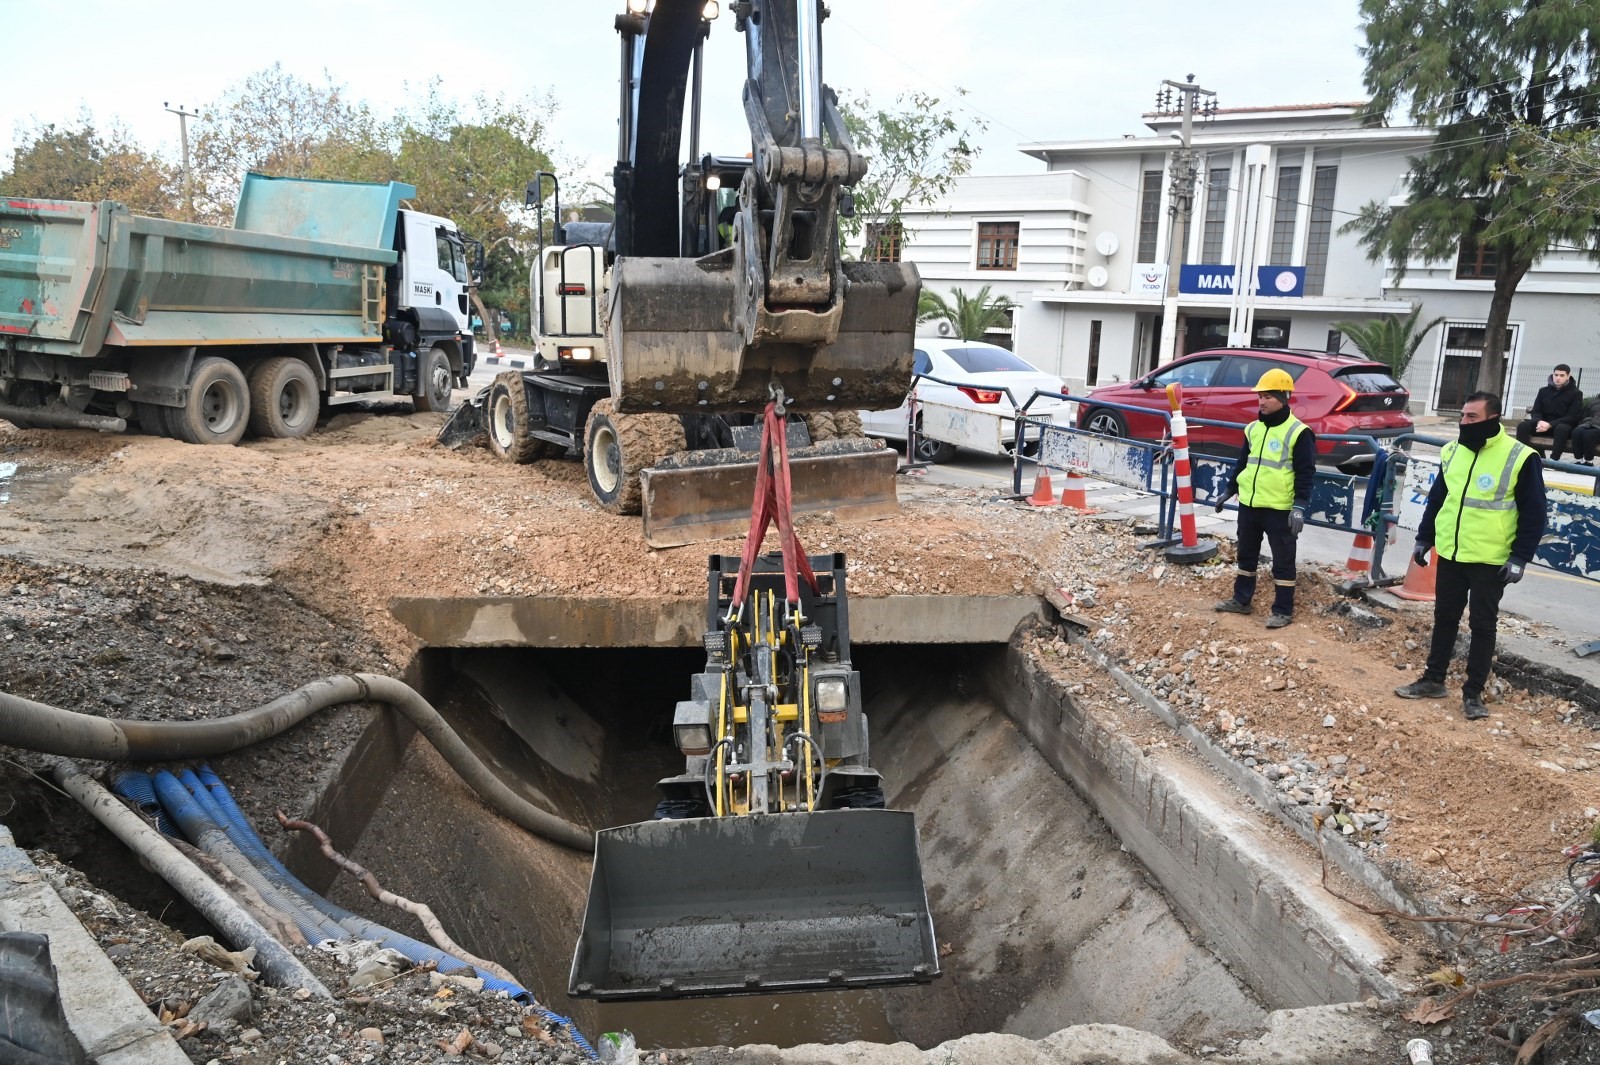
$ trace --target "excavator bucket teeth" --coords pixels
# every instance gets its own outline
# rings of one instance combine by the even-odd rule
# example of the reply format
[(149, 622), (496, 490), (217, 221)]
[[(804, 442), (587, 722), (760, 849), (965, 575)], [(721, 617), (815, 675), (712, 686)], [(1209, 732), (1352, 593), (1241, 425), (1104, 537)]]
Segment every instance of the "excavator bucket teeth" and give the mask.
[[(657, 549), (740, 536), (749, 528), (758, 466), (754, 455), (729, 449), (715, 452), (690, 452), (684, 465), (647, 468), (641, 472), (645, 542)], [(847, 520), (871, 520), (899, 514), (896, 492), (897, 453), (866, 441), (830, 441), (790, 454), (793, 511), (796, 515), (827, 511)]]
[(613, 272), (608, 367), (613, 397), (620, 412), (692, 414), (707, 411), (759, 411), (769, 399), (769, 385), (776, 377), (794, 410), (891, 409), (903, 402), (910, 384), (920, 279), (911, 264), (848, 262), (842, 268), (844, 288), (836, 335), (818, 343), (818, 334), (829, 332), (810, 309), (793, 308), (766, 314), (761, 334), (749, 340), (735, 328), (736, 288), (732, 268), (712, 261), (639, 257), (619, 258)]
[(599, 832), (587, 909), (571, 972), (569, 993), (576, 997), (642, 1000), (887, 986), (926, 982), (939, 975), (939, 960), (922, 874), (913, 813), (853, 808), (828, 811), (645, 822)]

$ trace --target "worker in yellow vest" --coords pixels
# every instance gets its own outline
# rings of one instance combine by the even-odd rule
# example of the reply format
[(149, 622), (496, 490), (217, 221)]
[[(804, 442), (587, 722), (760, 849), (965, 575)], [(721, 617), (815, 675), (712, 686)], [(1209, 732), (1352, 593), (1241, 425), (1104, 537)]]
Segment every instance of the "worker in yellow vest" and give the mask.
[(1495, 393), (1475, 392), (1463, 404), (1458, 440), (1441, 450), (1441, 470), (1430, 491), (1412, 555), (1418, 565), (1427, 566), (1430, 548), (1438, 554), (1434, 624), (1429, 657), (1421, 679), (1396, 689), (1396, 694), (1407, 699), (1446, 697), (1445, 681), (1462, 615), (1470, 603), (1470, 639), (1463, 693), (1463, 714), (1472, 721), (1489, 716), (1482, 697), (1494, 655), (1499, 604), (1505, 587), (1520, 580), (1534, 556), (1546, 524), (1546, 501), (1541, 460), (1535, 451), (1506, 434), (1500, 424), (1501, 400)]
[(1214, 508), (1220, 514), (1229, 498), (1238, 495), (1236, 578), (1232, 597), (1214, 604), (1218, 612), (1251, 614), (1263, 536), (1271, 547), (1274, 597), (1266, 628), (1275, 629), (1288, 625), (1293, 617), (1297, 542), (1309, 503), (1315, 475), (1315, 434), (1291, 413), (1289, 405), (1294, 385), (1293, 378), (1280, 367), (1267, 370), (1257, 382), (1259, 419), (1246, 426), (1244, 447)]

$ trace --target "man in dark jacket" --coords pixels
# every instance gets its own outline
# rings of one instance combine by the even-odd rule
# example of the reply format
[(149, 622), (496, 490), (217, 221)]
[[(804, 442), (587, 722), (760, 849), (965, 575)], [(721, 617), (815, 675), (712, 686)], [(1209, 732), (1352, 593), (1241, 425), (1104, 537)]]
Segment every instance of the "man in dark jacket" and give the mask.
[(1287, 372), (1276, 367), (1265, 372), (1257, 384), (1259, 419), (1246, 427), (1244, 447), (1214, 508), (1220, 513), (1229, 498), (1239, 495), (1235, 588), (1232, 596), (1213, 605), (1218, 612), (1251, 614), (1263, 536), (1271, 546), (1275, 594), (1266, 627), (1273, 630), (1288, 625), (1292, 619), (1296, 578), (1296, 549), (1313, 486), (1316, 454), (1314, 433), (1291, 413), (1289, 405), (1295, 382)]
[(1501, 402), (1496, 394), (1475, 391), (1463, 404), (1458, 442), (1447, 444), (1441, 452), (1441, 469), (1430, 490), (1413, 553), (1417, 565), (1427, 566), (1430, 549), (1436, 549), (1438, 566), (1433, 633), (1426, 668), (1420, 680), (1396, 689), (1396, 694), (1409, 699), (1446, 697), (1445, 681), (1461, 617), (1470, 600), (1470, 638), (1463, 694), (1463, 715), (1471, 721), (1489, 716), (1481, 699), (1494, 655), (1499, 604), (1506, 585), (1519, 581), (1534, 555), (1546, 524), (1546, 502), (1541, 460), (1534, 450), (1508, 438), (1500, 425)]
[(1571, 433), (1582, 418), (1582, 395), (1570, 375), (1570, 369), (1565, 363), (1554, 366), (1547, 385), (1539, 390), (1530, 409), (1530, 416), (1519, 423), (1516, 429), (1516, 437), (1521, 443), (1531, 446), (1531, 436), (1549, 434), (1552, 438), (1551, 460), (1559, 461), (1567, 445)]

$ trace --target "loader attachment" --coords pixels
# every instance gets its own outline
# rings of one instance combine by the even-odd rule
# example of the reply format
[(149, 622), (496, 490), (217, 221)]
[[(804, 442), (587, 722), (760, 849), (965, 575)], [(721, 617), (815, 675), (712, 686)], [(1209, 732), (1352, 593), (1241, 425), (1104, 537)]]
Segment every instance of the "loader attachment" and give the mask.
[(465, 445), (476, 445), (484, 439), (486, 430), (483, 409), (486, 388), (472, 398), (460, 404), (453, 412), (437, 436), (438, 444), (453, 451)]
[[(666, 548), (742, 535), (749, 526), (758, 468), (755, 454), (731, 449), (682, 453), (677, 459), (641, 471), (645, 541), (651, 548)], [(897, 453), (876, 441), (860, 440), (829, 441), (790, 452), (794, 514), (830, 511), (842, 519), (867, 521), (899, 514), (896, 492)]]
[(620, 412), (689, 414), (710, 411), (759, 411), (771, 397), (769, 385), (779, 383), (794, 411), (893, 409), (903, 401), (910, 383), (920, 279), (911, 264), (850, 262), (841, 265), (841, 291), (826, 309), (759, 309), (741, 331), (739, 308), (747, 290), (737, 284), (732, 258), (675, 259), (618, 258), (612, 277), (608, 366), (612, 395)]
[(653, 821), (599, 831), (587, 909), (571, 972), (569, 995), (606, 1000), (637, 1000), (873, 987), (929, 982), (939, 975), (939, 959), (923, 880), (913, 813), (878, 809), (843, 810)]

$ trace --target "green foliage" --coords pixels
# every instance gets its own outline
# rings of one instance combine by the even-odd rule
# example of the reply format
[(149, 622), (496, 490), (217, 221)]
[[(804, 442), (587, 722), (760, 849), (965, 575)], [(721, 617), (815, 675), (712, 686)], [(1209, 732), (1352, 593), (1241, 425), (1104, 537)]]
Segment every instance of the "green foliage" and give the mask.
[(1551, 182), (1516, 165), (1554, 131), (1590, 131), (1600, 124), (1600, 7), (1591, 0), (1362, 0), (1369, 115), (1377, 120), (1400, 108), (1416, 123), (1438, 128), (1431, 150), (1410, 159), (1409, 200), (1398, 207), (1381, 200), (1368, 203), (1346, 228), (1357, 231), (1374, 262), (1386, 260), (1400, 273), (1411, 258), (1453, 262), (1463, 241), (1479, 244), (1489, 253), (1496, 275), (1477, 387), (1498, 391), (1504, 370), (1504, 329), (1517, 286), (1534, 263), (1554, 244), (1600, 250), (1600, 214), (1595, 209), (1551, 211)]
[(943, 320), (949, 322), (955, 336), (965, 340), (980, 340), (992, 329), (1005, 327), (1010, 324), (1010, 313), (1017, 305), (1005, 295), (991, 296), (991, 286), (985, 284), (976, 294), (970, 296), (960, 288), (952, 289), (950, 301), (925, 287), (920, 291), (917, 322), (921, 323)]
[(119, 201), (140, 214), (172, 215), (177, 205), (178, 174), (169, 165), (138, 147), (124, 130), (115, 127), (107, 132), (96, 128), (89, 114), (82, 114), (75, 126), (39, 124), (24, 132), (9, 169), (0, 172), (0, 193), (50, 199), (89, 201), (108, 199)]
[(1397, 379), (1402, 377), (1427, 334), (1445, 320), (1445, 316), (1438, 316), (1419, 328), (1418, 321), (1422, 306), (1414, 304), (1408, 316), (1388, 315), (1363, 321), (1341, 321), (1334, 324), (1366, 357), (1386, 364)]
[(904, 209), (936, 207), (957, 179), (970, 171), (979, 151), (971, 141), (988, 126), (981, 119), (958, 119), (953, 109), (943, 106), (938, 98), (919, 91), (897, 95), (892, 108), (876, 108), (868, 95), (841, 102), (841, 113), (854, 147), (869, 159), (868, 175), (854, 187), (855, 217), (839, 219), (842, 235), (847, 242), (860, 234), (867, 223), (890, 229), (900, 225)]

